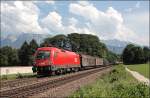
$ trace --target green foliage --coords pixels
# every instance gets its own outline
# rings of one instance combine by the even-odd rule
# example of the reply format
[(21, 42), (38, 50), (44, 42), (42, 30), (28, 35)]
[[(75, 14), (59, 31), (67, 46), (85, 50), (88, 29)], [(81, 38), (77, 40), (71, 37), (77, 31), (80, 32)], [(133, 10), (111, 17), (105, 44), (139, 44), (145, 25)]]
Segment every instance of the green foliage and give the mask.
[(35, 53), (38, 47), (38, 44), (37, 43), (34, 39), (30, 41), (32, 42), (29, 43), (29, 65), (32, 65), (33, 64), (34, 56)]
[(0, 75), (0, 80), (11, 80), (21, 78), (27, 78), (36, 77), (36, 74), (30, 73), (18, 73), (16, 74), (12, 74), (4, 75)]
[(18, 53), (20, 61), (20, 64), (23, 65), (29, 65), (30, 55), (29, 57), (30, 53), (30, 48), (27, 42), (25, 41), (19, 50)]
[(83, 87), (76, 92), (70, 97), (73, 98), (79, 97), (84, 98), (97, 98), (101, 97), (105, 98), (109, 97), (116, 98), (150, 98), (149, 91), (150, 88), (144, 84), (140, 83), (137, 82), (129, 73), (125, 71), (125, 69), (122, 65), (118, 65), (113, 68), (113, 69), (110, 73), (105, 75), (99, 79), (94, 83), (91, 85), (90, 85)]
[(35, 52), (38, 47), (38, 45), (34, 39), (29, 43), (31, 44), (29, 44), (25, 41), (21, 47), (18, 52), (18, 55), (20, 60), (20, 64), (23, 65), (27, 66), (28, 65), (32, 65), (33, 59), (34, 61), (34, 56), (33, 56)]
[(8, 78), (7, 75), (2, 75), (1, 77), (0, 75), (1, 78), (0, 79), (5, 80), (9, 79)]
[(21, 65), (32, 65), (32, 62), (34, 58), (33, 55), (38, 47), (38, 45), (34, 39), (30, 42), (29, 46), (28, 43), (26, 41), (24, 42), (20, 49), (14, 49), (11, 47), (7, 46), (0, 48), (0, 66), (15, 66), (20, 64)]
[(8, 59), (7, 55), (2, 54), (2, 52), (0, 52), (0, 66), (7, 66), (8, 64)]
[(12, 66), (17, 65), (19, 61), (18, 57), (17, 50), (12, 48), (8, 46), (7, 46), (0, 48), (0, 66)]
[(22, 78), (23, 78), (23, 75), (21, 73), (17, 73), (16, 76), (17, 79)]
[(33, 38), (29, 44), (30, 50), (30, 54), (33, 55), (36, 51), (36, 49), (38, 48), (38, 44), (37, 43)]
[(150, 61), (150, 48), (146, 47), (143, 48), (144, 56), (145, 57), (144, 60), (146, 62)]
[(80, 42), (80, 34), (76, 33), (71, 33), (73, 34), (68, 34), (68, 37), (70, 41), (71, 45), (72, 51), (77, 52), (79, 52), (80, 44), (81, 40)]
[(51, 38), (46, 38), (42, 44), (39, 46), (46, 46), (50, 45), (61, 48), (69, 50), (72, 50), (70, 48), (70, 44), (69, 40), (65, 35), (61, 34), (62, 35), (57, 35)]
[(141, 47), (130, 44), (129, 45), (128, 44), (124, 50), (122, 55), (124, 64), (138, 64), (148, 62), (149, 57), (150, 53), (150, 50), (148, 48), (144, 48), (142, 49)]
[(110, 51), (108, 51), (107, 54), (106, 58), (110, 63), (114, 63), (115, 65), (115, 62), (119, 60), (119, 55), (117, 55), (113, 53)]

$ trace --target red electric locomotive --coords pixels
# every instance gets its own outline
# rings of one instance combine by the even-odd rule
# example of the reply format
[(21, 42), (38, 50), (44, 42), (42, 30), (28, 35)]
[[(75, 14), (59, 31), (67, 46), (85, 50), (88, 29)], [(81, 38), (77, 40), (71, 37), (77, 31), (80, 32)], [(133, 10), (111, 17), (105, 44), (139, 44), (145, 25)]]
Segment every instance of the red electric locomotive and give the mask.
[(51, 74), (53, 72), (57, 73), (61, 73), (67, 71), (76, 70), (74, 69), (80, 68), (80, 55), (74, 52), (69, 51), (62, 49), (61, 49), (54, 47), (40, 47), (42, 48), (38, 48), (35, 54), (35, 59), (33, 69), (32, 67), (33, 72), (37, 72), (37, 74)]

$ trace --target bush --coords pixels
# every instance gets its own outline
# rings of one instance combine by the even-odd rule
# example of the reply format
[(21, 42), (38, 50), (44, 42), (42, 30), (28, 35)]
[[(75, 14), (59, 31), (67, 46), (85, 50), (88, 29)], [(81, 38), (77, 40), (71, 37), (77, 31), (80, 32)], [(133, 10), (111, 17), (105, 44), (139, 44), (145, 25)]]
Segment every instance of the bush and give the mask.
[(21, 73), (17, 73), (16, 76), (16, 78), (23, 78), (23, 75)]
[(107, 97), (114, 98), (148, 98), (150, 97), (149, 92), (150, 87), (146, 86), (145, 84), (139, 83), (127, 72), (126, 72), (125, 68), (121, 65), (118, 65), (114, 67), (114, 68), (110, 73), (105, 75), (96, 81), (94, 84), (83, 87), (79, 90), (72, 96), (70, 97), (79, 98), (77, 97), (84, 98), (100, 98), (98, 97), (107, 98)]
[(8, 78), (8, 76), (6, 75), (2, 75), (1, 78), (3, 80), (7, 80)]

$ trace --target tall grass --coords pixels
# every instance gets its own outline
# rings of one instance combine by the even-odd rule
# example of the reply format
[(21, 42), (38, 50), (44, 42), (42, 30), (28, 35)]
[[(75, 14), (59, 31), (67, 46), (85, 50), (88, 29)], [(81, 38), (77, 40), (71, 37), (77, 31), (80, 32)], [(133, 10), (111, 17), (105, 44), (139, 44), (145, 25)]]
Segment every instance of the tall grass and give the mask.
[(143, 84), (137, 82), (130, 74), (126, 72), (124, 67), (121, 65), (117, 65), (119, 66), (115, 66), (113, 70), (108, 74), (107, 74), (96, 81), (94, 84), (83, 87), (72, 95), (71, 97), (77, 98), (75, 97), (82, 98), (88, 98), (105, 97), (103, 98), (107, 97), (120, 98), (126, 97), (124, 98), (146, 98), (150, 97), (149, 92), (149, 90), (150, 88)]

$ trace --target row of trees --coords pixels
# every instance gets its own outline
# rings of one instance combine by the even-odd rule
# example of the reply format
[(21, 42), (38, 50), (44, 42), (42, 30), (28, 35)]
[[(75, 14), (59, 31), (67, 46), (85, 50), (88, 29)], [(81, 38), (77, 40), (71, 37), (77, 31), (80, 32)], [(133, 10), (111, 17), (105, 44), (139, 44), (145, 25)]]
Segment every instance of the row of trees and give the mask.
[(150, 49), (147, 47), (143, 47), (143, 48), (138, 46), (132, 45), (134, 44), (130, 44), (128, 45), (127, 45), (123, 52), (122, 57), (124, 65), (125, 64), (136, 64), (145, 63), (149, 61), (150, 59)]
[(29, 44), (25, 41), (21, 47), (20, 49), (13, 49), (12, 47), (8, 46), (7, 46), (0, 48), (0, 65), (3, 66), (12, 66), (21, 65), (25, 66), (28, 65), (32, 65), (33, 57), (33, 55), (35, 51), (38, 47), (38, 45), (35, 40), (32, 40)]
[(41, 45), (39, 46), (38, 45), (35, 40), (32, 40), (29, 44), (25, 41), (21, 47), (20, 49), (12, 49), (12, 48), (7, 46), (2, 48), (0, 48), (0, 56), (1, 60), (0, 65), (3, 66), (21, 65), (32, 65), (33, 57), (33, 55), (38, 47), (41, 47), (45, 46), (50, 45), (61, 48), (72, 51), (79, 53), (84, 54), (95, 56), (102, 57), (106, 59), (111, 62), (113, 62), (117, 60), (118, 58), (119, 57), (115, 54), (109, 51), (105, 45), (106, 44), (101, 43), (98, 37), (93, 35), (88, 34), (84, 34), (72, 33), (73, 34), (63, 35), (57, 35), (53, 37), (44, 39), (43, 43), (39, 44)]

